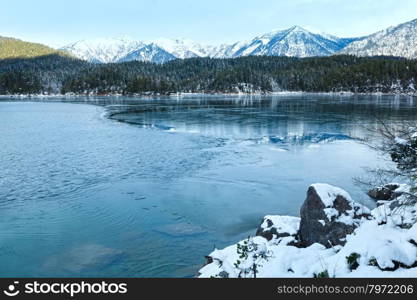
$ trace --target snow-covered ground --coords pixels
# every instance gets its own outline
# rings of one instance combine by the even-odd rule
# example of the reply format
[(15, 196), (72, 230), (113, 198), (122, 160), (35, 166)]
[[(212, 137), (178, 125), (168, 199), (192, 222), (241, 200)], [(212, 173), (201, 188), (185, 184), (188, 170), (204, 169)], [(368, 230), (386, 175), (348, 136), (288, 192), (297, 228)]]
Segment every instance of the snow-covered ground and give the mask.
[[(258, 235), (221, 250), (216, 250), (208, 256), (208, 264), (200, 270), (200, 277), (254, 277), (254, 270), (257, 277), (273, 278), (278, 277), (417, 277), (417, 203), (411, 203), (405, 194), (394, 200), (384, 202), (378, 207), (371, 211), (369, 215), (358, 220), (357, 228), (351, 233), (347, 235), (343, 243), (330, 247), (315, 243), (307, 247), (300, 245), (300, 228), (301, 218), (285, 216), (266, 216), (258, 231)], [(317, 184), (312, 186), (320, 197), (323, 205), (323, 210), (330, 211), (331, 207), (336, 207), (338, 196), (342, 196), (355, 206), (348, 193), (340, 189), (324, 184)], [(324, 226), (330, 222), (336, 223), (341, 221), (328, 214), (329, 220), (316, 220)], [(352, 215), (348, 213), (342, 213), (343, 222), (353, 222)], [(401, 185), (395, 192), (408, 192), (408, 186)], [(268, 240), (267, 235), (260, 233), (265, 231), (274, 232), (272, 239)]]

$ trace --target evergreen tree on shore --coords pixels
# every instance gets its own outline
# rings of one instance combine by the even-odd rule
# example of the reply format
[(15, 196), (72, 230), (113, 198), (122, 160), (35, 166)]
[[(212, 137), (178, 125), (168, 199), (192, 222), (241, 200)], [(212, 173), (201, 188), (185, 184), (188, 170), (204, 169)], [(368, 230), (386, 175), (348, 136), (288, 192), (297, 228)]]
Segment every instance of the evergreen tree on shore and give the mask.
[(339, 56), (308, 58), (254, 56), (231, 59), (194, 58), (182, 60), (176, 60), (163, 64), (156, 64), (136, 61), (117, 64), (94, 64), (56, 54), (32, 59), (8, 59), (0, 60), (0, 94), (64, 93), (89, 94), (107, 94), (111, 93), (128, 94), (156, 93), (165, 94), (180, 92), (219, 93), (293, 91), (320, 92), (338, 92), (342, 91), (368, 93), (380, 92), (393, 93), (416, 93), (415, 82), (417, 75), (417, 61), (390, 57), (371, 57)]

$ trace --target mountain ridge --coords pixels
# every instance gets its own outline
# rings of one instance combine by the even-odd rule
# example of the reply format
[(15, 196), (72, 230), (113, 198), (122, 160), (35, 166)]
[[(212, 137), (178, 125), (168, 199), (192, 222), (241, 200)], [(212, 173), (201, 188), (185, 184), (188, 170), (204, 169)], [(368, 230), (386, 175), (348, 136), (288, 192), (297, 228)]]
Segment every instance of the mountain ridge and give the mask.
[(339, 54), (349, 54), (359, 56), (395, 56), (413, 59), (417, 58), (417, 19), (394, 26), (385, 29), (353, 42), (345, 47)]
[(319, 56), (328, 56), (333, 54), (342, 49), (346, 44), (344, 39), (333, 36), (311, 32), (299, 26), (293, 26), (288, 29), (280, 30), (276, 30), (254, 38), (249, 44), (238, 51), (235, 56), (263, 55), (272, 56), (306, 57)]
[(258, 35), (251, 39), (228, 44), (212, 45), (203, 44), (187, 39), (171, 39), (163, 38), (147, 41), (141, 41), (126, 37), (112, 38), (99, 38), (74, 42), (58, 49), (53, 48), (37, 43), (31, 43), (12, 38), (6, 38), (0, 37), (0, 58), (27, 58), (53, 54), (68, 55), (92, 63), (119, 63), (133, 61), (140, 61), (156, 63), (163, 63), (173, 60), (201, 57), (218, 58), (234, 58), (246, 56), (267, 56), (308, 57), (317, 57), (344, 54), (359, 56), (389, 56), (404, 57), (410, 59), (417, 59), (417, 19), (394, 26), (388, 28), (367, 36), (345, 38), (323, 33), (316, 33), (297, 25), (286, 29), (280, 29)]
[[(253, 55), (282, 56), (297, 57), (328, 56), (334, 54), (355, 39), (345, 39), (330, 35), (324, 34), (313, 33), (299, 26), (295, 26), (282, 30), (275, 30), (265, 34), (260, 35), (246, 42), (238, 42), (230, 44), (222, 44), (217, 46), (201, 44), (188, 39), (158, 39), (147, 42), (143, 41), (125, 40), (117, 38), (85, 40), (73, 43), (60, 49), (68, 52), (77, 57), (95, 63), (110, 63), (125, 62), (131, 60), (137, 60), (161, 63), (174, 59), (182, 59), (198, 57), (225, 58), (230, 58)], [(152, 48), (153, 56), (149, 53), (137, 56), (131, 54), (133, 52), (146, 47)]]

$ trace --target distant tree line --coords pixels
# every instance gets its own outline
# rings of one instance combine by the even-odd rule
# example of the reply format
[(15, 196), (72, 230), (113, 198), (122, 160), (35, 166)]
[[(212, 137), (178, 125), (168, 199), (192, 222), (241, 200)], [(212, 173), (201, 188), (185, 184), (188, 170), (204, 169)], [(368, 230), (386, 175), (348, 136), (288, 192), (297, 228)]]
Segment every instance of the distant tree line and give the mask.
[(33, 94), (46, 93), (107, 94), (112, 93), (127, 94), (166, 94), (182, 92), (216, 93), (293, 91), (320, 92), (338, 92), (342, 91), (368, 93), (378, 92), (397, 93), (415, 93), (415, 81), (417, 77), (417, 60), (388, 57), (359, 57), (338, 55), (329, 57), (301, 58), (254, 56), (231, 59), (194, 58), (182, 60), (176, 60), (163, 64), (158, 64), (135, 61), (115, 64), (93, 64), (69, 57), (58, 55), (51, 55), (28, 59), (8, 59), (0, 60), (0, 94)]

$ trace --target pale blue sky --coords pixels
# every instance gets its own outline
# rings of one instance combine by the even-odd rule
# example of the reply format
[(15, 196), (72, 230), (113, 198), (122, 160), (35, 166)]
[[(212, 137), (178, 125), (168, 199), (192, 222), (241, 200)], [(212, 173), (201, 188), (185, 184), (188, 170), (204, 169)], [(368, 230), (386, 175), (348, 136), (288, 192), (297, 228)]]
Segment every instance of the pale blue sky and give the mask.
[(57, 47), (78, 40), (99, 37), (129, 36), (136, 39), (145, 40), (163, 37), (176, 38), (190, 38), (198, 42), (209, 43), (231, 42), (249, 39), (256, 35), (276, 29), (285, 28), (295, 25), (300, 25), (310, 29), (345, 37), (366, 35), (393, 25), (417, 18), (417, 0), (293, 0), (289, 1), (277, 0), (212, 0), (208, 1), (186, 0), (27, 0), (0, 0), (1, 5), (0, 16), (0, 35), (16, 37), (26, 40), (44, 43)]

